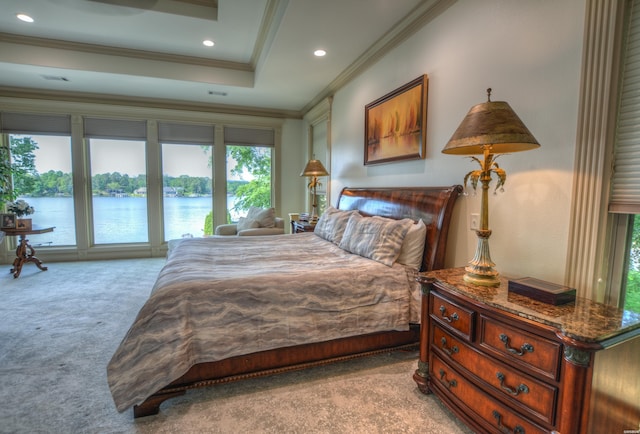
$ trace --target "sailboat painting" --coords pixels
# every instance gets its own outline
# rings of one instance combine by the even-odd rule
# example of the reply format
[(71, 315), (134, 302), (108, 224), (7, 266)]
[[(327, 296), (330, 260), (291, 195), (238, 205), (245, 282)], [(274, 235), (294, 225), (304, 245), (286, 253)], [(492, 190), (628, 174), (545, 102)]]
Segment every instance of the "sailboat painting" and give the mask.
[(365, 144), (364, 161), (365, 165), (391, 162), (403, 160), (423, 159), (425, 155), (426, 143), (426, 126), (428, 83), (428, 75), (423, 75), (365, 106)]

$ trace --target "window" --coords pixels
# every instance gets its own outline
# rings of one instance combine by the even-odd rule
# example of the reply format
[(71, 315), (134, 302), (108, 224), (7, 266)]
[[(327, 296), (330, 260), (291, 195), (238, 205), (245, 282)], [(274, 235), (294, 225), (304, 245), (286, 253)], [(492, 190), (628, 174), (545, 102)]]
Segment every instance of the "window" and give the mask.
[(227, 184), (227, 222), (235, 222), (240, 217), (245, 215), (251, 206), (263, 208), (272, 207), (272, 149), (274, 145), (274, 135), (273, 130), (266, 130), (226, 127), (224, 132), (226, 148)]
[(75, 204), (72, 181), (71, 134), (71, 126), (70, 117), (65, 115), (42, 115), (2, 112), (0, 116), (2, 131), (6, 136), (2, 138), (3, 144), (7, 143), (12, 169), (12, 194), (26, 201), (35, 208), (35, 213), (29, 216), (37, 226), (56, 226), (55, 232), (38, 235), (30, 235), (30, 241), (33, 246), (67, 246), (76, 244), (75, 219)]
[(10, 134), (9, 138), (12, 151), (12, 159), (21, 158), (28, 158), (33, 160), (35, 170), (30, 174), (14, 174), (14, 187), (19, 194), (19, 198), (26, 200), (37, 211), (28, 218), (32, 218), (34, 224), (44, 227), (55, 226), (54, 232), (39, 235), (35, 234), (29, 236), (32, 246), (51, 246), (76, 245), (74, 203), (72, 179), (71, 150), (71, 144), (70, 137), (39, 135), (18, 135)]
[[(136, 109), (139, 119), (100, 118), (78, 114), (49, 115), (0, 112), (0, 157), (4, 163), (10, 162), (10, 144), (12, 140), (29, 150), (25, 155), (35, 166), (28, 174), (10, 181), (22, 190), (20, 195), (37, 209), (33, 217), (34, 224), (56, 226), (52, 233), (30, 236), (31, 244), (52, 248), (49, 252), (59, 260), (94, 259), (121, 257), (121, 251), (132, 257), (165, 255), (166, 241), (185, 236), (196, 237), (213, 234), (215, 225), (227, 221), (226, 201), (233, 216), (245, 215), (248, 206), (273, 206), (273, 165), (276, 129), (272, 127), (215, 127), (206, 116), (189, 113), (181, 117), (197, 120), (175, 122), (144, 118), (143, 109)], [(11, 259), (13, 239), (3, 243), (0, 258)], [(216, 150), (213, 143), (216, 137), (225, 146)], [(236, 197), (226, 197), (225, 190), (236, 193)], [(214, 219), (214, 209), (221, 214)]]
[[(608, 285), (611, 290), (606, 301), (640, 313), (640, 219), (638, 215), (640, 211), (640, 131), (638, 127), (640, 112), (640, 1), (628, 2), (625, 12), (626, 19), (621, 60), (621, 78), (614, 147), (614, 167), (608, 208), (613, 229), (610, 236), (611, 260), (609, 264), (610, 274)], [(620, 288), (619, 293), (613, 289)]]
[(134, 243), (149, 242), (146, 191), (147, 186), (146, 173), (146, 121), (93, 118), (86, 117), (84, 121), (84, 136), (89, 149), (91, 181), (93, 244)]
[(162, 203), (164, 222), (164, 241), (184, 237), (196, 237), (213, 234), (213, 159), (214, 125), (189, 124), (166, 122), (160, 122), (158, 126), (158, 135), (162, 150), (162, 172), (163, 182)]
[(145, 141), (98, 139), (93, 138), (89, 140), (91, 160), (91, 182), (94, 244), (133, 243), (148, 242), (148, 219), (146, 193), (146, 174)]
[(164, 143), (162, 147), (163, 175), (163, 202), (164, 224), (164, 239), (169, 240), (184, 237), (199, 237), (205, 235), (211, 235), (213, 231), (212, 198), (212, 166), (212, 146), (199, 145), (171, 144)]
[[(311, 126), (312, 148), (312, 157), (320, 160), (328, 171), (329, 164), (328, 139), (328, 124), (326, 120), (321, 121)], [(321, 177), (316, 190), (317, 211), (318, 215), (322, 215), (327, 207), (328, 177)], [(310, 202), (313, 203), (312, 191), (309, 188), (310, 196)]]
[(249, 208), (253, 206), (263, 208), (271, 207), (271, 148), (255, 146), (241, 146), (227, 145), (227, 209), (229, 222), (237, 222), (239, 217), (246, 215)]
[(630, 232), (631, 236), (627, 241), (625, 250), (626, 264), (626, 269), (623, 275), (626, 277), (623, 283), (623, 301), (622, 305), (626, 309), (640, 313), (640, 219), (635, 215), (631, 215), (630, 220), (632, 229)]

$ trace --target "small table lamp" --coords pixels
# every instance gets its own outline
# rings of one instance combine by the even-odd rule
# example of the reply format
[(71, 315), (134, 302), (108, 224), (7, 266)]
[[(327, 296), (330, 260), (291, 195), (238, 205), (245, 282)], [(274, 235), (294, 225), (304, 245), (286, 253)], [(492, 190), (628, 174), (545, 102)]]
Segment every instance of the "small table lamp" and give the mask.
[[(490, 101), (491, 89), (487, 89), (488, 101), (472, 107), (443, 150), (444, 154), (468, 155), (480, 165), (480, 170), (471, 171), (464, 178), (465, 187), (469, 180), (475, 191), (479, 180), (482, 185), (480, 224), (476, 233), (478, 240), (475, 256), (467, 265), (464, 280), (470, 283), (487, 286), (499, 286), (498, 274), (490, 257), (488, 240), (491, 234), (488, 223), (488, 189), (494, 172), (498, 178), (496, 188), (501, 188), (506, 180), (506, 171), (499, 167), (495, 160), (500, 154), (523, 151), (538, 148), (540, 145), (516, 114), (506, 102), (494, 102)], [(474, 155), (483, 155), (483, 160), (473, 156)]]
[(321, 185), (319, 181), (318, 182), (318, 177), (323, 176), (327, 176), (330, 174), (328, 172), (319, 160), (312, 158), (306, 165), (300, 176), (312, 177), (307, 187), (313, 190), (313, 197), (312, 212), (310, 217), (310, 221), (314, 221), (318, 219), (317, 210), (317, 200), (316, 193), (318, 185)]

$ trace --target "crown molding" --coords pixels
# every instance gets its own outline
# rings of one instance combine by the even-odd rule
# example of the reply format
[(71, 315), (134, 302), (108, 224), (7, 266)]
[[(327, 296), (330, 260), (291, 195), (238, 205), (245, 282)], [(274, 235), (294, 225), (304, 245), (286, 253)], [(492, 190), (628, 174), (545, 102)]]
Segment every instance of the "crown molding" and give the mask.
[(230, 69), (240, 71), (253, 72), (251, 65), (245, 63), (226, 61), (158, 52), (132, 49), (102, 45), (82, 43), (55, 39), (50, 39), (19, 35), (0, 32), (0, 42), (44, 48), (49, 49), (56, 49), (75, 52), (130, 58), (142, 60), (161, 61), (172, 63), (193, 65), (214, 68)]
[(458, 0), (425, 0), (417, 6), (384, 35), (373, 44), (335, 79), (301, 110), (304, 114), (325, 98), (332, 95), (359, 75), (379, 61), (384, 56), (441, 14)]
[(138, 9), (186, 16), (214, 21), (218, 20), (218, 0), (156, 0), (150, 3), (146, 2), (139, 2), (127, 0), (88, 0), (90, 1), (100, 3), (111, 6), (134, 8)]
[(268, 0), (258, 34), (251, 58), (250, 64), (253, 70), (257, 71), (260, 65), (264, 60), (273, 42), (289, 2), (289, 0)]
[(49, 101), (85, 104), (106, 104), (127, 107), (133, 107), (153, 109), (163, 109), (190, 112), (233, 115), (287, 119), (302, 119), (302, 112), (294, 111), (230, 105), (203, 103), (189, 103), (182, 101), (137, 97), (88, 93), (53, 91), (45, 91), (21, 88), (7, 87), (0, 87), (0, 97)]

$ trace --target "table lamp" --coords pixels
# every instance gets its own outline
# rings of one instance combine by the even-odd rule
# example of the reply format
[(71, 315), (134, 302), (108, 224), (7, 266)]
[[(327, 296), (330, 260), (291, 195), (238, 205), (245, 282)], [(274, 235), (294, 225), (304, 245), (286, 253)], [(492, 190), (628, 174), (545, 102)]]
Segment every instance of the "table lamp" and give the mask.
[(317, 198), (316, 196), (317, 186), (322, 184), (318, 181), (318, 177), (323, 176), (328, 176), (329, 174), (321, 162), (314, 157), (307, 163), (304, 169), (300, 175), (301, 176), (312, 177), (308, 184), (308, 188), (312, 190), (313, 197), (312, 212), (310, 218), (310, 223), (318, 219), (317, 210)]
[[(446, 154), (465, 155), (469, 156), (480, 165), (480, 169), (468, 173), (464, 179), (465, 188), (468, 181), (475, 190), (479, 180), (482, 186), (481, 204), (479, 229), (475, 230), (478, 240), (474, 258), (466, 266), (464, 280), (470, 283), (487, 286), (499, 286), (498, 272), (494, 269), (495, 263), (491, 260), (488, 241), (491, 234), (488, 222), (488, 189), (494, 173), (497, 177), (497, 184), (495, 189), (502, 188), (506, 180), (506, 172), (494, 161), (501, 154), (523, 151), (538, 148), (540, 145), (507, 102), (491, 102), (491, 88), (487, 92), (487, 102), (475, 105), (469, 111), (445, 147), (442, 152)], [(482, 155), (483, 160), (472, 155)]]

